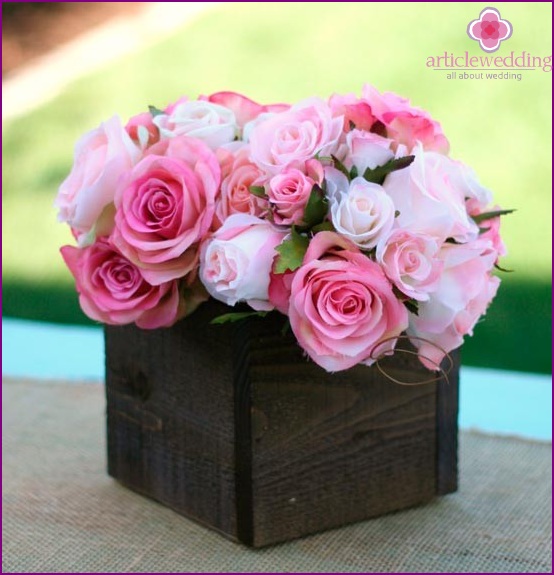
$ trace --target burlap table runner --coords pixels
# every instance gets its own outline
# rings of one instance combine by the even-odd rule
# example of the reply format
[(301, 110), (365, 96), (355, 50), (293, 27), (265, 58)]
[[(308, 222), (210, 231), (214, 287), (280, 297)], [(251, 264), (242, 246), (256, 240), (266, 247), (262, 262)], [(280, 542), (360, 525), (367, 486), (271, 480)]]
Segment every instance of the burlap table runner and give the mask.
[(3, 572), (432, 572), (551, 572), (551, 444), (467, 433), (461, 435), (461, 491), (424, 506), (273, 547), (256, 551), (239, 546), (151, 501), (118, 486), (105, 472), (103, 387), (99, 384), (51, 383), (3, 379)]

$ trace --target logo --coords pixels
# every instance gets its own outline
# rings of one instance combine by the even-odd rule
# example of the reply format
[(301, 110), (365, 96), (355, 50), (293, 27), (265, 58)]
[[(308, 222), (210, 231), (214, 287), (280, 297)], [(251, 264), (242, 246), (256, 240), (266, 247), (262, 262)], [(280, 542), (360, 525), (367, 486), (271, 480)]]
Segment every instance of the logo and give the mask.
[(508, 39), (512, 34), (512, 24), (507, 20), (502, 19), (498, 10), (491, 7), (487, 7), (482, 10), (478, 19), (470, 22), (467, 29), (467, 34), (471, 39), (479, 41), (480, 46), (483, 51), (490, 53), (494, 52), (498, 50), (502, 41)]

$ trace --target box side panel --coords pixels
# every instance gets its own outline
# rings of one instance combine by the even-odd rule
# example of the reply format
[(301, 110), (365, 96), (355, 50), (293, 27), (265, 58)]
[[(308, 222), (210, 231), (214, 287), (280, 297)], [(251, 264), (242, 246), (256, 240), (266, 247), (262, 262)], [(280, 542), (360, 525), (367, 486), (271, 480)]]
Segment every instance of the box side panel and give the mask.
[(449, 354), (452, 361), (451, 370), (448, 359), (443, 362), (443, 366), (447, 371), (446, 376), (437, 387), (437, 495), (443, 495), (454, 492), (458, 489), (458, 421), (459, 399), (459, 385), (460, 349), (453, 351)]
[[(395, 384), (380, 373), (379, 369), (360, 366), (344, 372), (329, 374), (304, 358), (298, 346), (291, 337), (285, 340), (262, 330), (251, 338), (252, 435), (253, 545), (263, 546), (412, 506), (433, 498), (437, 489), (436, 383), (408, 386)], [(387, 360), (383, 366), (390, 375), (404, 381), (421, 381), (429, 376), (411, 355), (402, 355)]]
[(225, 312), (227, 308), (214, 302), (201, 305), (192, 318), (180, 322), (172, 328), (147, 331), (134, 326), (106, 327), (106, 375), (108, 442), (108, 472), (125, 485), (231, 537), (236, 538), (233, 366), (232, 335), (230, 326), (209, 325), (212, 318)]

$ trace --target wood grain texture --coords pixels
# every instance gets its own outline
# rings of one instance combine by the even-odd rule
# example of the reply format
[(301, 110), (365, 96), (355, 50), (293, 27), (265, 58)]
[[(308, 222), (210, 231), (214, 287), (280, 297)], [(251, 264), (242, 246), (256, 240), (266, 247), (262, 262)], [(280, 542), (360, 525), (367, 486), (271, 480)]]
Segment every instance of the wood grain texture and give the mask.
[[(285, 318), (276, 314), (228, 325), (209, 326), (209, 319), (229, 310), (213, 301), (202, 305), (194, 315), (170, 329), (147, 332), (131, 326), (106, 328), (109, 473), (125, 484), (247, 545), (260, 547), (415, 505), (456, 489), (457, 409), (457, 363), (447, 382), (408, 386), (394, 384), (373, 367), (361, 366), (331, 375), (306, 359), (291, 333), (280, 334)], [(414, 356), (401, 354), (383, 361), (385, 371), (398, 379), (415, 381), (427, 378), (427, 373)]]

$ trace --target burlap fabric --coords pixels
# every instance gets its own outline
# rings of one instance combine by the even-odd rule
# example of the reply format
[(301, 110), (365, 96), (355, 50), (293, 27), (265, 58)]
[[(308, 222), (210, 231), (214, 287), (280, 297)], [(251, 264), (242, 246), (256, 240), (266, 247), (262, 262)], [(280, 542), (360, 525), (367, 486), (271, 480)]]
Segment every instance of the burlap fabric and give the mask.
[(428, 505), (258, 551), (239, 546), (153, 502), (131, 492), (117, 484), (105, 472), (103, 386), (96, 384), (74, 384), (3, 380), (3, 572), (459, 572), (551, 572), (551, 445), (469, 433), (461, 435), (461, 487), (458, 493), (437, 500)]

